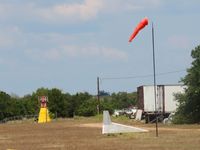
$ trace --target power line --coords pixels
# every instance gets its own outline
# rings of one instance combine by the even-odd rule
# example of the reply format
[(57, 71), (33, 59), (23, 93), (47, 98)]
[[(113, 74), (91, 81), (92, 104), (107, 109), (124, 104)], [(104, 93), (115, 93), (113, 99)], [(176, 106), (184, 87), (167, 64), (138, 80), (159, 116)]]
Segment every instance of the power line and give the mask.
[[(146, 78), (154, 76), (152, 75), (154, 74), (149, 74), (147, 75), (139, 75), (133, 76), (119, 77), (103, 77), (99, 79), (104, 80), (114, 80), (127, 79), (131, 79), (142, 78)], [(166, 72), (156, 74), (156, 76), (162, 76), (170, 74), (181, 73), (179, 72), (184, 72), (187, 70), (185, 69), (181, 69), (183, 70), (178, 70), (174, 71)]]

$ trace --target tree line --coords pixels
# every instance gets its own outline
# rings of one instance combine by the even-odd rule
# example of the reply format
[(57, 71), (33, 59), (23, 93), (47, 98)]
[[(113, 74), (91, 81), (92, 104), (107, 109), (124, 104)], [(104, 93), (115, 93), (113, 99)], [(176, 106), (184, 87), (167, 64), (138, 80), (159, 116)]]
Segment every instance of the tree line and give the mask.
[[(97, 97), (86, 92), (82, 92), (74, 94), (65, 93), (61, 90), (56, 88), (51, 89), (45, 88), (40, 88), (31, 94), (20, 97), (10, 95), (2, 91), (0, 93), (0, 120), (11, 117), (18, 116), (34, 115), (38, 115), (40, 108), (40, 103), (37, 98), (40, 96), (48, 96), (48, 108), (50, 112), (52, 118), (59, 117), (73, 117), (74, 115), (81, 116), (93, 116), (97, 114)], [(136, 104), (136, 96), (137, 96), (135, 92), (131, 93), (123, 92), (114, 93), (110, 94), (102, 91), (100, 93), (100, 109), (101, 111), (106, 109), (112, 112), (116, 109), (120, 109), (129, 107)]]
[(177, 123), (200, 123), (200, 45), (194, 48), (191, 52), (191, 56), (193, 60), (189, 69), (187, 69), (187, 73), (185, 77), (180, 80), (187, 86), (187, 88), (184, 94), (178, 94), (177, 93), (176, 98), (179, 103), (178, 109), (175, 115), (174, 122)]

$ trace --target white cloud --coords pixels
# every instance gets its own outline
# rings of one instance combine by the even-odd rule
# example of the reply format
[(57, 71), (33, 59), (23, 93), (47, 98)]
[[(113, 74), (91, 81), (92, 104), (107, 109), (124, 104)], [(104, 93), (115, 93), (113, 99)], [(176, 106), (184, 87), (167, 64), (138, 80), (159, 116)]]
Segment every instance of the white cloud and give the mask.
[[(7, 27), (0, 30), (0, 48), (8, 48), (19, 45), (19, 43), (22, 43), (21, 38), (22, 40), (22, 34), (20, 30), (17, 26), (13, 26), (11, 27)], [(2, 49), (0, 49), (0, 50), (4, 50)]]
[(46, 8), (39, 8), (37, 12), (36, 13), (38, 16), (47, 21), (51, 21), (53, 22), (58, 21), (62, 21), (64, 22), (71, 21), (88, 20), (94, 18), (102, 8), (103, 6), (103, 2), (102, 4), (101, 0), (84, 0), (83, 3), (66, 4), (68, 3), (59, 4)]
[(190, 45), (190, 40), (187, 36), (181, 35), (172, 35), (174, 36), (170, 36), (168, 39), (168, 42), (170, 46), (172, 46), (176, 48), (182, 48), (180, 49), (184, 48), (188, 48)]
[(46, 22), (52, 22), (56, 23), (57, 21), (60, 22), (70, 23), (70, 21), (80, 21), (89, 20), (96, 17), (98, 13), (103, 7), (103, 5), (102, 0), (84, 0), (80, 3), (75, 2), (72, 4), (66, 3), (59, 3), (52, 5), (46, 5), (41, 6), (36, 2), (32, 2), (28, 1), (20, 4), (11, 3), (7, 2), (8, 3), (1, 3), (0, 1), (0, 17), (3, 19), (12, 19), (14, 16), (14, 19), (18, 18), (19, 19), (37, 20)]
[(105, 6), (104, 10), (109, 12), (109, 11), (113, 12), (130, 11), (135, 11), (146, 10), (154, 8), (161, 6), (162, 2), (162, 0), (125, 0), (127, 1), (121, 0), (101, 0), (104, 1), (104, 6)]
[(127, 58), (127, 54), (125, 52), (117, 50), (117, 49), (101, 47), (93, 46), (83, 47), (69, 46), (65, 46), (64, 49), (64, 53), (68, 55), (68, 56), (79, 57), (95, 57), (111, 59), (120, 60), (126, 60)]
[(17, 26), (13, 26), (11, 27), (7, 27), (0, 30), (0, 45), (1, 51), (6, 51), (9, 47), (9, 51), (13, 51), (13, 52), (22, 54), (26, 53), (26, 57), (37, 59), (58, 60), (66, 58), (94, 58), (118, 60), (127, 60), (128, 57), (126, 52), (116, 49), (112, 48), (100, 47), (95, 44), (89, 44), (87, 43), (82, 46), (77, 46), (65, 44), (68, 43), (74, 43), (78, 44), (77, 40), (79, 41), (80, 36), (85, 37), (90, 41), (89, 39), (94, 36), (93, 34), (89, 33), (77, 35), (71, 35), (59, 33), (50, 32), (48, 33), (32, 33), (26, 32), (21, 29)]
[(161, 5), (161, 0), (125, 0), (127, 1), (121, 0), (82, 0), (81, 3), (76, 2), (70, 3), (64, 2), (64, 1), (59, 3), (59, 2), (49, 5), (40, 5), (39, 2), (28, 1), (21, 3), (9, 3), (9, 1), (5, 3), (0, 2), (0, 18), (3, 19), (12, 19), (31, 20), (38, 20), (44, 22), (61, 23), (59, 22), (70, 23), (76, 21), (84, 21), (92, 19), (96, 17), (100, 13), (106, 13), (108, 12), (119, 13), (123, 11), (135, 11), (149, 9), (157, 7)]
[(116, 49), (110, 48), (101, 47), (93, 46), (87, 46), (83, 47), (75, 46), (64, 46), (60, 48), (48, 49), (39, 50), (41, 49), (30, 49), (26, 51), (28, 57), (32, 57), (35, 59), (47, 60), (51, 60), (56, 61), (54, 60), (59, 60), (67, 58), (96, 58), (112, 60), (118, 60), (123, 61), (127, 60), (128, 56), (127, 53), (124, 52)]
[(83, 4), (75, 4), (69, 5), (63, 4), (65, 5), (59, 5), (54, 7), (53, 10), (56, 14), (66, 16), (70, 16), (74, 17), (78, 16), (82, 19), (85, 20), (95, 17), (99, 11), (100, 11), (103, 6), (103, 2), (102, 4), (101, 0), (85, 0)]
[(54, 45), (56, 46), (66, 44), (67, 41), (73, 41), (77, 40), (77, 36), (53, 32), (39, 33), (31, 32), (27, 32), (17, 26), (9, 26), (0, 29), (0, 51), (3, 51), (7, 49), (5, 48), (10, 48), (16, 51), (20, 51), (25, 47), (48, 47)]

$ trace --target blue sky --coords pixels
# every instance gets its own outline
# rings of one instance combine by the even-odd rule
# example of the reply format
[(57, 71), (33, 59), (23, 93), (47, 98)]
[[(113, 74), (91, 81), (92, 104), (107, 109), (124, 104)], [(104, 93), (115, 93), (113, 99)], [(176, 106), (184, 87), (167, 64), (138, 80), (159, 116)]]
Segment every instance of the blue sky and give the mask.
[[(192, 60), (189, 53), (200, 43), (200, 36), (199, 32), (200, 20), (199, 0), (140, 0), (50, 0), (46, 1), (36, 0), (0, 0), (0, 70), (0, 90), (22, 96), (26, 94), (30, 94), (38, 88), (42, 87), (51, 88), (58, 88), (66, 92), (73, 93), (86, 91), (92, 94), (96, 94), (96, 79), (98, 75), (101, 78), (100, 89), (110, 92), (126, 91), (129, 92), (136, 91), (137, 86), (153, 84), (153, 76), (143, 78), (137, 76), (145, 76), (153, 73), (152, 66), (151, 22), (154, 22), (155, 32), (156, 72), (158, 73), (177, 72), (157, 76), (157, 84), (177, 84), (186, 74), (186, 70), (190, 65)], [(129, 37), (135, 27), (141, 19), (146, 16), (149, 18), (150, 24), (142, 30), (132, 43), (128, 43)], [(116, 80), (107, 80), (104, 78), (121, 77), (129, 77), (129, 76), (137, 78)]]

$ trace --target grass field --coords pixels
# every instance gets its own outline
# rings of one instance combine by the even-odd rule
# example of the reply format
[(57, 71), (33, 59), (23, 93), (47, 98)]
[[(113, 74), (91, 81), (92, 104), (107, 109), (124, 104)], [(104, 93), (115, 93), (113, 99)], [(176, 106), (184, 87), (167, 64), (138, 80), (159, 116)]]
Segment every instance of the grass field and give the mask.
[(101, 135), (101, 122), (102, 118), (101, 117), (97, 118), (85, 118), (65, 119), (54, 121), (50, 123), (44, 124), (39, 124), (31, 122), (26, 122), (2, 124), (0, 126), (0, 150), (6, 150), (10, 149), (15, 150), (78, 150), (200, 150), (200, 125), (159, 125), (159, 137), (155, 138), (155, 129), (154, 124), (145, 124), (125, 119), (115, 119), (115, 122), (123, 123), (125, 124), (143, 128), (150, 131), (147, 133), (130, 133), (126, 134), (106, 135)]

